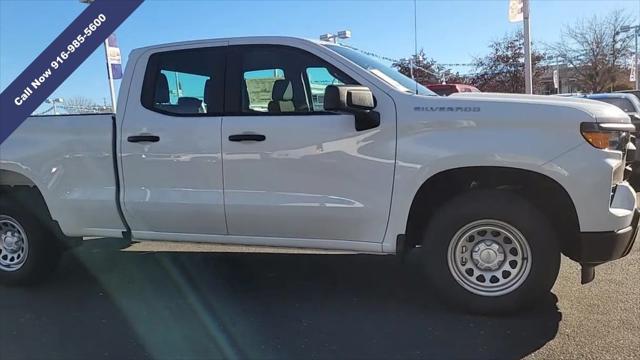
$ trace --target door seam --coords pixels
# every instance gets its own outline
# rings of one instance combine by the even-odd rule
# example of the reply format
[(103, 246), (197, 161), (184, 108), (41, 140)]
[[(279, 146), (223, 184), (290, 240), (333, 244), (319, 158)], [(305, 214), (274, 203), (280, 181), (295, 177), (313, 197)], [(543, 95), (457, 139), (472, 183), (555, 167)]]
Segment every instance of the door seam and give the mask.
[(225, 225), (225, 232), (227, 236), (230, 234), (227, 217), (226, 204), (226, 195), (225, 191), (226, 191), (224, 171), (224, 163), (223, 140), (223, 125), (224, 117), (221, 117), (220, 124), (220, 157), (221, 165), (222, 187), (222, 191), (223, 209)]

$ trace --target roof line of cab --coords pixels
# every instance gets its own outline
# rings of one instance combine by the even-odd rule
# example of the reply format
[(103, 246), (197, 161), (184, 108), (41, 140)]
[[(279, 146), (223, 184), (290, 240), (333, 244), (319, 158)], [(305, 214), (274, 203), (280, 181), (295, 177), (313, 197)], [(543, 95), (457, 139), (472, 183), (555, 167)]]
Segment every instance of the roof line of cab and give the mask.
[(314, 39), (289, 36), (242, 36), (240, 37), (214, 38), (183, 41), (158, 44), (137, 48), (134, 50), (148, 50), (166, 47), (186, 45), (204, 45), (215, 42), (243, 42), (260, 44), (272, 42), (278, 44), (278, 43), (295, 42), (305, 42), (320, 45), (341, 45), (330, 42)]

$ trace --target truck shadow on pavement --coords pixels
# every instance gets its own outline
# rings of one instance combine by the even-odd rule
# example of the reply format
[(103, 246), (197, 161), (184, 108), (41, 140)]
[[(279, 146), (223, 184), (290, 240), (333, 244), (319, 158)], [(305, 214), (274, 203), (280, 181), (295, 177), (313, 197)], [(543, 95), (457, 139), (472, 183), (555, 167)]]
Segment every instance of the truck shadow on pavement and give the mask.
[(520, 358), (534, 352), (556, 336), (561, 316), (552, 293), (537, 309), (510, 317), (490, 318), (457, 313), (439, 303), (412, 261), (403, 265), (391, 256), (359, 255), (307, 255), (208, 253), (139, 253), (118, 251), (117, 242), (98, 242), (75, 249), (65, 257), (60, 269), (49, 282), (38, 287), (25, 289), (2, 288), (0, 299), (0, 348), (7, 359), (30, 358), (166, 358), (286, 358), (297, 359), (320, 358), (374, 358), (378, 359), (435, 358)]

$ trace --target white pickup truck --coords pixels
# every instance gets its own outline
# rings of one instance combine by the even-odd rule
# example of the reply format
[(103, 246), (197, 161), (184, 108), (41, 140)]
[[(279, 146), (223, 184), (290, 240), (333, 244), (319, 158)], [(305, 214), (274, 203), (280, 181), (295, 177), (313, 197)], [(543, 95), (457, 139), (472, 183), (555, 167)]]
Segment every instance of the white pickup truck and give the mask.
[(119, 95), (117, 115), (36, 116), (28, 118), (0, 147), (0, 281), (5, 284), (24, 284), (39, 280), (56, 266), (62, 242), (84, 237), (122, 237), (132, 240), (163, 240), (343, 250), (355, 252), (402, 255), (419, 246), (423, 265), (436, 293), (448, 301), (475, 312), (496, 313), (512, 311), (531, 304), (549, 292), (558, 274), (561, 252), (583, 266), (582, 282), (592, 281), (596, 265), (625, 256), (634, 242), (638, 220), (635, 191), (624, 179), (629, 132), (635, 130), (626, 114), (612, 105), (584, 99), (496, 94), (466, 94), (440, 97), (374, 59), (344, 46), (285, 37), (249, 37), (176, 43), (137, 49), (131, 53)]

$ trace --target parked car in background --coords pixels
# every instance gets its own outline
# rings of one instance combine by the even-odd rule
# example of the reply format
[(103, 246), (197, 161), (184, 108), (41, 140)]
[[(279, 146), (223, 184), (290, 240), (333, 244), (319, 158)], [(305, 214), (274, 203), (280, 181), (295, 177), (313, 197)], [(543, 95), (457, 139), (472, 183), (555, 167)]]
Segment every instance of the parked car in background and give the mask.
[(640, 90), (623, 90), (615, 92), (618, 93), (622, 93), (631, 94), (638, 98), (640, 101)]
[(590, 99), (608, 103), (617, 107), (625, 112), (630, 118), (637, 129), (640, 124), (640, 100), (632, 93), (625, 91), (610, 93), (586, 94), (579, 93), (569, 94), (559, 94), (554, 96), (571, 97), (576, 97)]
[(464, 84), (428, 84), (427, 87), (430, 90), (442, 96), (448, 96), (454, 93), (473, 92), (480, 92), (480, 90), (473, 86)]
[[(621, 109), (629, 116), (631, 121), (636, 127), (636, 129), (640, 129), (640, 101), (634, 94), (618, 92), (616, 93), (612, 93), (590, 94), (585, 96), (585, 98), (605, 102), (613, 105)], [(639, 131), (632, 133), (636, 138), (640, 135)]]
[[(640, 101), (634, 94), (625, 92), (617, 92), (615, 93), (606, 93), (583, 95), (579, 96), (585, 98), (608, 103), (617, 107), (624, 111), (629, 116), (631, 121), (636, 126), (636, 131), (632, 133), (631, 140), (630, 142), (637, 148), (640, 144), (636, 141), (640, 135), (640, 112)], [(627, 157), (627, 163), (632, 165), (631, 168), (631, 174), (629, 180), (631, 184), (638, 184), (640, 181), (640, 153), (635, 148)]]
[(640, 101), (635, 95), (628, 93), (616, 92), (618, 93), (609, 93), (595, 94), (585, 95), (586, 98), (600, 101), (608, 103), (616, 106), (622, 110), (630, 116), (632, 122), (637, 126), (640, 122)]

